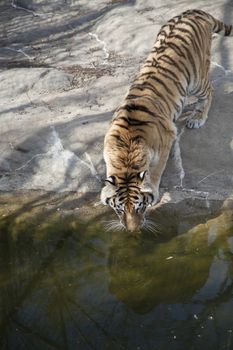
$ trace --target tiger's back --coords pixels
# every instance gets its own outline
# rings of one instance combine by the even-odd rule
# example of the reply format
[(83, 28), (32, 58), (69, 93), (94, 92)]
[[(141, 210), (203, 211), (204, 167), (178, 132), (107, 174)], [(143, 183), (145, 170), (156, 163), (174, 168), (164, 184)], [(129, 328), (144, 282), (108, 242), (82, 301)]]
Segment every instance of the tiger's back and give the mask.
[(212, 33), (221, 33), (225, 35), (232, 35), (232, 25), (228, 26), (217, 20), (209, 14), (199, 10), (188, 10), (182, 14), (171, 19), (162, 27), (157, 36), (155, 44), (139, 74), (129, 90), (129, 94), (125, 98), (133, 100), (139, 96), (149, 97), (158, 102), (156, 108), (160, 108), (160, 112), (172, 120), (176, 120), (182, 112), (187, 95), (197, 95), (197, 97), (203, 97), (209, 87), (210, 48), (211, 50)]
[[(209, 14), (199, 10), (189, 10), (171, 19), (161, 28), (154, 45), (138, 75), (132, 84), (123, 102), (116, 111), (110, 126), (105, 137), (104, 148), (104, 156), (107, 168), (107, 182), (102, 194), (102, 201), (106, 204), (110, 204), (116, 212), (124, 226), (133, 230), (142, 225), (144, 221), (144, 213), (148, 205), (156, 202), (158, 198), (158, 191), (160, 180), (166, 164), (172, 144), (176, 137), (176, 128), (174, 123), (181, 114), (188, 95), (193, 95), (198, 99), (195, 107), (188, 119), (186, 125), (190, 128), (200, 128), (207, 119), (212, 97), (212, 89), (209, 80), (211, 37), (213, 32), (225, 35), (232, 35), (232, 25), (228, 26), (217, 20)], [(127, 220), (122, 217), (132, 217), (136, 225), (127, 225)], [(138, 210), (138, 203), (142, 203), (142, 210)], [(119, 192), (125, 194), (119, 197)], [(141, 220), (135, 220), (140, 216)]]

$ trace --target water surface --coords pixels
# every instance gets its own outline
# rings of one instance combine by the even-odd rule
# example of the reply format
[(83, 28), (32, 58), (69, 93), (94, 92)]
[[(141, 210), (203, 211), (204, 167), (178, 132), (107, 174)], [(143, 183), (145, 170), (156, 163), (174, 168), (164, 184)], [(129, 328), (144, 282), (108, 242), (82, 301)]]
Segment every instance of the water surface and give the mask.
[(212, 202), (208, 210), (188, 203), (158, 210), (154, 218), (159, 227), (155, 235), (145, 232), (140, 236), (129, 236), (124, 232), (105, 232), (103, 221), (112, 217), (110, 212), (98, 212), (93, 206), (82, 211), (59, 208), (57, 200), (50, 204), (45, 197), (38, 201), (34, 200), (24, 205), (20, 203), (10, 208), (7, 203), (1, 203), (0, 240), (0, 349), (20, 350), (27, 349), (43, 350), (56, 349), (141, 349), (146, 350), (233, 349), (233, 217), (232, 210), (221, 211), (218, 204)]

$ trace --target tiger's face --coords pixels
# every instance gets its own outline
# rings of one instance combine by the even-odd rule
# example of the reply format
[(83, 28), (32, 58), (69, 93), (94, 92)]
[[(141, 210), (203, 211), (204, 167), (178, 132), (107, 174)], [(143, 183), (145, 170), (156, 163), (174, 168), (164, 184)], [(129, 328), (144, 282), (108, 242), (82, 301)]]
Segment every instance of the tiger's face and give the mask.
[(156, 202), (156, 199), (153, 193), (152, 189), (145, 180), (146, 175), (146, 171), (136, 174), (132, 175), (126, 181), (124, 178), (113, 176), (108, 177), (105, 181), (106, 186), (102, 189), (101, 196), (101, 200), (103, 204), (108, 205), (113, 209), (119, 218), (121, 224), (129, 231), (137, 231), (144, 226), (145, 222), (145, 213), (147, 208)]

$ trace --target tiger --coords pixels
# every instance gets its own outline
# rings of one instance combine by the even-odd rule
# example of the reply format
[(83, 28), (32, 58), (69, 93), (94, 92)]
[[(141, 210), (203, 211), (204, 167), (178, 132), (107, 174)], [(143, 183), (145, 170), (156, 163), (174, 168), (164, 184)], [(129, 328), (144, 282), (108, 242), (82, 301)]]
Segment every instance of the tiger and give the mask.
[(173, 144), (177, 136), (177, 128), (175, 123), (182, 113), (188, 96), (195, 96), (197, 101), (186, 121), (186, 126), (191, 129), (201, 128), (206, 122), (212, 98), (212, 87), (209, 79), (211, 40), (213, 32), (227, 36), (232, 36), (232, 25), (227, 25), (216, 19), (210, 14), (198, 9), (190, 9), (174, 17), (161, 27), (154, 45), (138, 74), (134, 80), (121, 104), (115, 111), (111, 122), (104, 139), (104, 150), (103, 154), (106, 165), (107, 178), (101, 192), (101, 202), (113, 208), (119, 219), (121, 227), (132, 232), (141, 230), (146, 224), (146, 214), (147, 208), (156, 204), (159, 199), (159, 185)]

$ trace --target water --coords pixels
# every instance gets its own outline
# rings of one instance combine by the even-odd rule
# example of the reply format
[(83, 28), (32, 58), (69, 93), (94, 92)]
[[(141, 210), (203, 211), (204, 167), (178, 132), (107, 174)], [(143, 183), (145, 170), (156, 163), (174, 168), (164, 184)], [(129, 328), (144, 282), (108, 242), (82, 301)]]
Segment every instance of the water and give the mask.
[(124, 232), (104, 232), (102, 221), (111, 216), (110, 212), (105, 213), (92, 208), (84, 210), (72, 210), (60, 207), (59, 198), (51, 201), (43, 197), (38, 200), (32, 200), (24, 204), (18, 199), (9, 206), (6, 201), (1, 201), (0, 240), (0, 349), (21, 350), (74, 349), (78, 350), (101, 349), (185, 350), (190, 349), (233, 349), (233, 210), (219, 211), (219, 203), (211, 203), (207, 210), (199, 203), (189, 202), (159, 210), (153, 217), (160, 226), (155, 235), (144, 232), (140, 237), (129, 236)]

